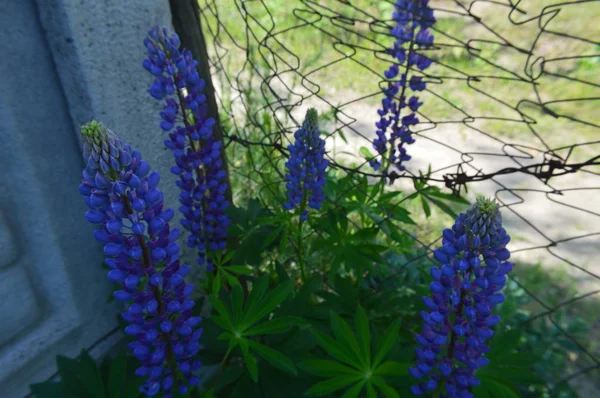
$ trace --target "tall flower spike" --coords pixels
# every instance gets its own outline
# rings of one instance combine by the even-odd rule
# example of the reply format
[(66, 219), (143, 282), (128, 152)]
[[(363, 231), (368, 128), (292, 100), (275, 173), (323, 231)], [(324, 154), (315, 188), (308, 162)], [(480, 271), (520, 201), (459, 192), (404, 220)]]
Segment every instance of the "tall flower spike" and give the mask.
[(198, 384), (199, 380), (193, 373), (201, 367), (201, 363), (194, 359), (199, 350), (199, 340), (203, 330), (198, 328), (201, 319), (192, 315), (193, 301), (189, 298), (193, 290), (193, 285), (185, 283), (183, 278), (189, 271), (189, 266), (179, 264), (179, 247), (176, 242), (180, 230), (170, 228), (169, 222), (173, 216), (173, 209), (163, 209), (163, 194), (157, 187), (160, 177), (142, 158), (141, 154), (124, 143), (101, 124), (94, 121), (82, 127), (83, 148), (87, 163), (79, 190), (90, 210), (85, 215), (89, 222), (102, 226), (95, 233), (95, 238), (104, 244), (105, 262), (111, 269), (107, 277), (121, 287), (113, 295), (118, 300), (126, 303), (127, 308), (120, 316), (129, 323), (124, 332), (136, 338), (128, 347), (142, 364), (136, 371), (137, 376), (148, 377), (139, 390), (147, 396), (156, 396), (161, 390), (165, 398), (173, 397), (173, 391), (187, 392), (189, 387)]
[[(422, 104), (416, 95), (408, 96), (407, 89), (415, 92), (422, 91), (427, 87), (421, 76), (415, 75), (409, 76), (412, 67), (422, 71), (431, 65), (432, 61), (421, 53), (416, 51), (430, 48), (433, 43), (433, 37), (428, 29), (436, 22), (432, 10), (428, 5), (429, 0), (396, 0), (393, 18), (395, 25), (391, 32), (395, 39), (394, 46), (386, 51), (394, 57), (395, 61), (384, 74), (388, 86), (383, 90), (384, 96), (382, 103), (382, 108), (377, 111), (381, 119), (376, 123), (376, 133), (377, 137), (373, 142), (373, 146), (382, 157), (386, 156), (384, 171), (385, 175), (390, 164), (394, 165), (399, 171), (405, 170), (403, 163), (410, 160), (411, 156), (407, 154), (405, 146), (414, 143), (411, 127), (419, 123), (416, 113)], [(373, 158), (370, 163), (375, 170), (379, 170), (382, 166), (382, 161)], [(405, 108), (405, 116), (400, 115)]]
[(173, 151), (176, 165), (170, 171), (180, 177), (177, 186), (181, 189), (179, 210), (183, 216), (181, 223), (190, 234), (187, 242), (187, 246), (197, 248), (199, 252), (198, 263), (202, 265), (206, 264), (208, 272), (212, 270), (211, 258), (207, 256), (207, 250), (212, 252), (224, 249), (226, 245), (227, 226), (231, 223), (225, 212), (229, 204), (225, 196), (228, 186), (221, 153), (222, 143), (213, 136), (214, 119), (207, 117), (207, 106), (204, 92), (205, 82), (200, 78), (196, 69), (198, 62), (194, 60), (191, 52), (185, 49), (179, 49), (180, 41), (176, 34), (169, 36), (167, 29), (155, 26), (148, 32), (148, 36), (144, 41), (147, 51), (147, 57), (143, 62), (143, 67), (155, 77), (148, 93), (157, 100), (164, 100), (164, 107), (161, 113), (160, 128), (169, 133), (169, 139), (163, 142)]
[(501, 320), (498, 316), (492, 314), (494, 307), (504, 301), (504, 297), (500, 292), (506, 283), (506, 274), (512, 270), (513, 264), (505, 261), (511, 256), (506, 246), (510, 239), (502, 225), (501, 215), (496, 202), (488, 199), (481, 198), (465, 213), (460, 214), (452, 228), (443, 230), (443, 247), (434, 251), (434, 257), (442, 266), (430, 268), (433, 281), (430, 285), (431, 296), (422, 299), (429, 310), (421, 313), (424, 324), (423, 332), (416, 336), (420, 348), (416, 348), (417, 366), (409, 368), (410, 374), (424, 381), (412, 387), (412, 392), (417, 396), (436, 389), (441, 392), (440, 397), (472, 398), (471, 387), (479, 385), (480, 381), (474, 375), (475, 370), (490, 362), (484, 355), (490, 350), (486, 342), (494, 333), (491, 328)]
[(324, 199), (323, 188), (326, 181), (326, 169), (330, 161), (324, 159), (325, 151), (325, 141), (320, 138), (320, 131), (318, 125), (318, 118), (317, 111), (311, 107), (307, 112), (302, 127), (294, 134), (295, 140), (294, 144), (288, 146), (290, 157), (286, 164), (288, 171), (286, 175), (287, 201), (284, 205), (288, 211), (300, 205), (302, 214), (301, 215), (302, 220), (306, 220), (308, 212), (305, 204), (314, 209), (320, 209)]

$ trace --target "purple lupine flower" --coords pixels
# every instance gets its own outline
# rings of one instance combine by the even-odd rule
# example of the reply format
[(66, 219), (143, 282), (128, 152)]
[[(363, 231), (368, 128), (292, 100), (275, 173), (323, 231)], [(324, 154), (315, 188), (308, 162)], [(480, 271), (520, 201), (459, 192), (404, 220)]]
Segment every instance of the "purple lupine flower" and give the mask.
[(169, 133), (169, 139), (163, 142), (173, 151), (176, 165), (170, 170), (180, 178), (176, 183), (180, 190), (180, 212), (184, 217), (180, 222), (190, 233), (186, 245), (199, 249), (198, 261), (200, 265), (206, 264), (208, 272), (213, 269), (211, 259), (206, 256), (207, 250), (214, 251), (225, 249), (227, 230), (230, 221), (225, 212), (229, 204), (225, 194), (228, 188), (221, 151), (222, 143), (213, 136), (214, 119), (207, 117), (206, 97), (203, 93), (205, 82), (200, 78), (196, 68), (198, 63), (189, 50), (179, 49), (180, 41), (176, 34), (169, 36), (167, 29), (155, 26), (148, 32), (148, 36), (144, 41), (147, 51), (147, 56), (142, 65), (155, 77), (149, 92), (156, 100), (164, 100), (164, 108), (160, 115), (162, 120), (160, 124), (161, 129)]
[(421, 313), (424, 324), (423, 332), (415, 337), (421, 347), (416, 349), (417, 365), (408, 369), (412, 375), (425, 380), (411, 388), (416, 396), (443, 386), (445, 390), (440, 397), (472, 398), (471, 387), (481, 384), (473, 372), (490, 361), (484, 355), (490, 350), (486, 342), (494, 333), (491, 327), (499, 322), (500, 318), (492, 313), (495, 306), (505, 300), (500, 291), (506, 284), (506, 274), (512, 270), (513, 264), (505, 261), (511, 256), (506, 246), (510, 239), (502, 225), (501, 215), (496, 201), (480, 198), (467, 212), (459, 215), (453, 227), (443, 231), (443, 247), (434, 251), (434, 256), (442, 267), (431, 267), (431, 274), (434, 281), (430, 284), (431, 296), (423, 299), (428, 311)]
[(109, 280), (120, 285), (120, 289), (113, 293), (116, 299), (127, 303), (127, 310), (120, 315), (129, 323), (124, 332), (136, 339), (128, 345), (142, 365), (136, 370), (137, 376), (148, 377), (139, 390), (147, 396), (153, 396), (162, 391), (165, 398), (173, 397), (173, 390), (184, 394), (190, 386), (197, 385), (200, 379), (192, 373), (201, 368), (201, 363), (193, 358), (198, 352), (202, 329), (198, 328), (201, 318), (192, 316), (193, 302), (190, 298), (194, 285), (185, 283), (183, 277), (189, 272), (189, 268), (178, 261), (179, 247), (176, 242), (180, 230), (170, 228), (169, 223), (174, 214), (173, 209), (163, 209), (163, 194), (157, 187), (160, 177), (156, 171), (152, 172), (150, 167), (138, 151), (133, 150), (98, 122), (92, 122), (82, 127), (83, 147), (87, 163), (79, 190), (90, 210), (85, 214), (88, 221), (104, 226), (95, 233), (96, 238), (104, 244), (105, 262), (111, 269), (108, 273)]
[(318, 125), (318, 118), (317, 111), (311, 107), (307, 112), (302, 127), (294, 133), (295, 143), (287, 147), (291, 154), (286, 164), (288, 171), (286, 175), (287, 201), (284, 206), (288, 211), (300, 205), (302, 209), (301, 219), (306, 220), (308, 212), (306, 206), (319, 210), (324, 199), (323, 187), (326, 181), (326, 169), (330, 161), (324, 159), (325, 151), (325, 141), (320, 138), (320, 131)]
[[(407, 89), (415, 92), (422, 91), (427, 87), (421, 76), (412, 75), (408, 78), (409, 71), (413, 66), (422, 71), (429, 67), (433, 61), (417, 51), (417, 47), (421, 50), (429, 48), (433, 45), (433, 37), (430, 33), (429, 29), (435, 21), (432, 10), (428, 5), (429, 0), (396, 0), (393, 18), (395, 25), (391, 32), (396, 39), (392, 48), (387, 52), (395, 58), (395, 62), (384, 73), (387, 83), (387, 88), (383, 89), (384, 97), (382, 101), (382, 109), (377, 110), (381, 119), (376, 123), (376, 133), (377, 137), (373, 142), (373, 146), (381, 156), (386, 154), (390, 162), (400, 171), (405, 170), (403, 163), (411, 159), (406, 150), (405, 146), (414, 143), (410, 127), (417, 124), (419, 120), (416, 113), (422, 104), (415, 95), (408, 96)], [(382, 167), (382, 161), (375, 159), (371, 159), (370, 164), (376, 171)], [(408, 107), (407, 114), (401, 117), (401, 111)], [(404, 71), (400, 73), (401, 66)]]

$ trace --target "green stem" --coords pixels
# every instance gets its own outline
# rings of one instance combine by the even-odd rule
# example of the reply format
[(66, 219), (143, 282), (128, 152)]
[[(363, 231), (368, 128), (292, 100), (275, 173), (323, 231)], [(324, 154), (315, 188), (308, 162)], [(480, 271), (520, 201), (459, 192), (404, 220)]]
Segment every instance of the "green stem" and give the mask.
[(232, 349), (235, 346), (229, 346), (228, 350), (227, 351), (220, 364), (217, 374), (213, 383), (213, 388), (217, 386), (216, 385), (221, 374), (222, 374), (223, 368), (230, 353), (231, 353)]
[(306, 283), (306, 272), (304, 259), (303, 252), (303, 245), (302, 232), (303, 220), (302, 215), (306, 209), (307, 201), (307, 193), (305, 189), (304, 192), (300, 210), (300, 216), (298, 230), (297, 246), (298, 248), (298, 258), (301, 270), (301, 276), (303, 284)]

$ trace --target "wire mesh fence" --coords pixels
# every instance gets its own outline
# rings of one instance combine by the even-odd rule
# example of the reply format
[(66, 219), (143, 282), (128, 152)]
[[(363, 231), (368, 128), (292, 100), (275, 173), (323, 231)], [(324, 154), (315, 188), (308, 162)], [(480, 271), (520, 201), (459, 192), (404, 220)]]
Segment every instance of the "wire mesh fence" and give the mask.
[[(600, 18), (600, 1), (552, 2), (548, 0), (522, 1), (430, 1), (436, 20), (432, 30), (436, 41), (426, 54), (434, 63), (425, 71), (415, 71), (428, 85), (419, 98), (424, 104), (418, 111), (419, 122), (414, 128), (415, 143), (407, 148), (412, 158), (404, 171), (391, 171), (389, 190), (399, 192), (397, 206), (412, 206), (413, 193), (435, 187), (472, 200), (476, 193), (492, 195), (501, 203), (506, 226), (513, 236), (511, 251), (521, 271), (516, 271), (509, 288), (527, 310), (517, 324), (553, 341), (545, 354), (549, 361), (560, 353), (568, 365), (559, 378), (548, 374), (548, 394), (556, 397), (565, 383), (575, 387), (581, 396), (595, 396), (600, 390), (599, 320), (595, 310), (600, 298), (600, 268), (595, 260), (600, 253), (600, 123), (596, 110), (600, 100), (600, 27), (594, 23)], [(288, 157), (287, 148), (308, 107), (317, 107), (326, 125), (328, 156), (333, 168), (347, 173), (350, 179), (377, 181), (381, 175), (370, 167), (379, 106), (386, 81), (383, 74), (391, 62), (393, 2), (370, 0), (200, 0), (201, 18), (223, 125), (223, 137), (230, 153), (230, 170), (234, 183), (244, 181), (245, 190), (237, 194), (248, 198), (285, 180), (270, 180), (263, 171)], [(430, 253), (439, 243), (440, 226), (449, 219), (424, 217), (418, 229), (394, 224), (414, 248), (413, 255), (391, 261), (395, 272), (373, 279), (374, 294), (378, 294), (377, 285), (406, 275), (409, 269), (431, 263)], [(345, 199), (342, 194), (333, 204)]]

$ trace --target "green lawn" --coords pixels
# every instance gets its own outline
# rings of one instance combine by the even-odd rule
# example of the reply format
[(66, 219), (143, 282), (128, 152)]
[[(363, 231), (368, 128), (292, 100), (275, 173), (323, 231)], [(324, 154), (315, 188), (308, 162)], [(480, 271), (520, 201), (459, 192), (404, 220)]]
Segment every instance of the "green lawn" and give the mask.
[[(432, 1), (437, 21), (434, 27), (437, 47), (429, 53), (436, 63), (426, 70), (430, 91), (421, 95), (425, 105), (421, 108), (424, 118), (437, 122), (460, 122), (471, 116), (475, 118), (469, 125), (505, 141), (545, 149), (544, 143), (551, 148), (600, 140), (600, 129), (590, 124), (597, 123), (596, 109), (600, 101), (600, 79), (597, 72), (600, 65), (600, 46), (585, 40), (600, 40), (600, 26), (594, 22), (600, 19), (600, 2), (566, 5), (550, 21), (550, 15), (540, 19), (547, 24), (541, 34), (539, 13), (554, 3), (548, 0), (529, 0), (518, 6), (525, 14), (514, 11), (509, 19), (510, 8), (497, 4), (476, 2), (470, 11), (481, 19), (479, 23), (453, 1)], [(276, 75), (296, 94), (290, 97), (292, 104), (315, 92), (334, 104), (345, 103), (367, 96), (372, 97), (361, 100), (366, 105), (376, 106), (380, 100), (378, 85), (390, 61), (383, 56), (373, 57), (373, 51), (380, 51), (392, 44), (382, 20), (390, 20), (393, 7), (388, 1), (352, 0), (349, 5), (336, 0), (307, 1), (287, 0), (242, 1), (238, 0), (199, 0), (204, 10), (204, 22), (212, 58), (219, 56), (234, 86), (252, 74), (252, 84), (256, 89), (265, 77)], [(539, 76), (541, 60), (545, 60), (543, 73), (534, 80), (527, 76), (526, 69)], [(246, 48), (250, 49), (256, 68), (246, 63)], [(591, 57), (576, 59), (555, 59), (584, 55)], [(479, 81), (466, 81), (470, 76), (480, 76)], [(573, 38), (555, 35), (548, 31), (569, 35)], [(466, 44), (469, 40), (473, 51), (469, 52)], [(598, 146), (585, 148), (599, 152)], [(531, 57), (518, 49), (533, 53)], [(553, 113), (565, 117), (554, 118)], [(548, 8), (546, 13), (559, 8)]]

